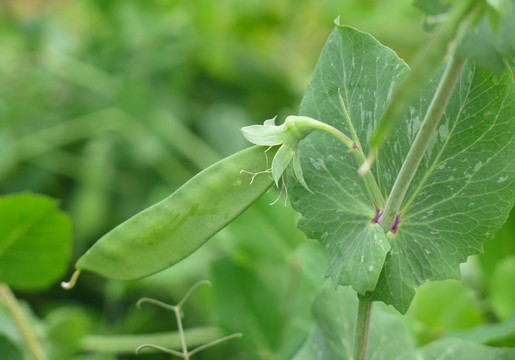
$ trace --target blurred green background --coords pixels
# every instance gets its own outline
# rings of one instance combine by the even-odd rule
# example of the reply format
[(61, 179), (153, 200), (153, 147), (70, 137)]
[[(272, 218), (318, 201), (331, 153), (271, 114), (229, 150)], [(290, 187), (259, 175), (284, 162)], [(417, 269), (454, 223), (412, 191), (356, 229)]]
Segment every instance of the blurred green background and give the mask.
[[(98, 237), (142, 209), (167, 196), (197, 172), (225, 156), (249, 146), (238, 131), (240, 127), (296, 113), (320, 51), (333, 26), (334, 19), (372, 34), (408, 63), (428, 35), (421, 30), (422, 14), (407, 1), (358, 0), (177, 0), (129, 1), (1, 0), (0, 11), (0, 194), (28, 191), (46, 194), (59, 199), (62, 207), (71, 217), (74, 230), (73, 260), (77, 259)], [(86, 334), (128, 334), (176, 330), (173, 315), (147, 305), (139, 310), (134, 306), (138, 298), (148, 295), (170, 303), (176, 303), (196, 281), (209, 278), (214, 286), (196, 291), (184, 308), (186, 329), (204, 326), (220, 328), (222, 333), (243, 332), (244, 336), (198, 354), (197, 359), (288, 359), (297, 351), (311, 327), (310, 301), (324, 280), (325, 260), (322, 248), (295, 229), (296, 214), (281, 202), (268, 206), (279, 195), (272, 191), (192, 256), (169, 270), (143, 280), (128, 283), (109, 281), (83, 273), (76, 288), (67, 293), (56, 284), (45, 292), (16, 294), (26, 302), (48, 338), (47, 349), (57, 359), (133, 359), (134, 355), (110, 355), (76, 351), (90, 346), (78, 340)], [(493, 240), (486, 242), (486, 254), (471, 259), (463, 268), (464, 282), (449, 281), (422, 286), (405, 320), (413, 331), (414, 342), (420, 344), (479, 325), (512, 319), (515, 303), (515, 271), (515, 214)], [(490, 343), (514, 345), (512, 329)], [(170, 356), (143, 351), (138, 359), (166, 359)], [(9, 331), (9, 318), (0, 312), (0, 331)]]

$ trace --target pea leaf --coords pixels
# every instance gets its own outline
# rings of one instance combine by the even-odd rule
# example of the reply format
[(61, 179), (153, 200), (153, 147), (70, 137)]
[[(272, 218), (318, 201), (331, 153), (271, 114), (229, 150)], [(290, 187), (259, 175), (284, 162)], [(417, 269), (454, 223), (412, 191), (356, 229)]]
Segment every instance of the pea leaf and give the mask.
[[(329, 266), (327, 273), (336, 284), (350, 285), (360, 294), (374, 289), (390, 246), (382, 227), (371, 223), (376, 214), (376, 209), (369, 199), (367, 189), (356, 171), (358, 165), (351, 154), (338, 142), (325, 134), (315, 132), (300, 142), (299, 149), (304, 176), (313, 194), (301, 190), (293, 179), (288, 178), (291, 201), (295, 209), (303, 214), (297, 226), (309, 237), (320, 240), (327, 249)], [(365, 144), (385, 106), (389, 96), (408, 68), (394, 52), (378, 43), (374, 38), (349, 27), (337, 26), (329, 38), (316, 67), (311, 84), (302, 101), (300, 112), (332, 125), (349, 134), (339, 103), (338, 92), (339, 88), (361, 143)], [(395, 177), (395, 171), (386, 169), (382, 176), (390, 186)], [(392, 170), (401, 166), (399, 157), (392, 157)], [(402, 143), (403, 148), (403, 152), (407, 151), (407, 144)]]
[(56, 201), (46, 196), (26, 193), (0, 197), (0, 281), (5, 282), (11, 286), (19, 289), (32, 290), (44, 288), (50, 285), (64, 273), (70, 256), (71, 232), (69, 218), (57, 208)]
[[(468, 67), (464, 72), (429, 149), (416, 174), (401, 210), (402, 215), (398, 233), (390, 238), (392, 249), (388, 255), (376, 290), (366, 297), (371, 300), (382, 300), (392, 304), (401, 312), (405, 312), (409, 306), (414, 288), (429, 280), (441, 280), (460, 277), (459, 264), (465, 261), (469, 255), (479, 253), (485, 240), (505, 222), (513, 203), (515, 192), (515, 123), (512, 118), (515, 113), (515, 92), (512, 76), (509, 72), (499, 78), (480, 68)], [(382, 167), (387, 162), (383, 155)]]
[[(459, 263), (464, 262), (469, 255), (480, 252), (483, 241), (505, 221), (514, 199), (515, 151), (515, 123), (512, 119), (515, 112), (513, 80), (509, 72), (498, 78), (484, 70), (469, 66), (464, 72), (436, 133), (416, 174), (403, 205), (398, 232), (385, 238), (384, 232), (376, 241), (371, 236), (371, 222), (376, 212), (361, 180), (356, 173), (357, 164), (344, 147), (322, 134), (312, 134), (300, 143), (299, 149), (305, 179), (313, 194), (303, 191), (290, 175), (289, 191), (294, 208), (303, 215), (297, 226), (309, 236), (319, 240), (326, 246), (329, 260), (328, 273), (337, 285), (350, 285), (360, 294), (372, 284), (360, 275), (368, 269), (383, 268), (375, 288), (363, 297), (368, 300), (380, 300), (393, 305), (401, 312), (407, 311), (414, 294), (414, 288), (429, 280), (440, 280), (459, 277)], [(366, 144), (394, 87), (408, 67), (391, 52), (369, 36), (347, 27), (337, 26), (331, 35), (320, 57), (310, 86), (302, 102), (300, 113), (330, 124), (348, 133), (338, 101), (338, 89), (342, 89), (351, 120), (361, 143)], [(418, 103), (410, 109), (407, 120), (401, 122), (382, 148), (373, 171), (382, 193), (388, 193), (416, 134), (437, 85), (433, 80), (422, 94)], [(378, 254), (386, 254), (390, 248), (383, 265)]]

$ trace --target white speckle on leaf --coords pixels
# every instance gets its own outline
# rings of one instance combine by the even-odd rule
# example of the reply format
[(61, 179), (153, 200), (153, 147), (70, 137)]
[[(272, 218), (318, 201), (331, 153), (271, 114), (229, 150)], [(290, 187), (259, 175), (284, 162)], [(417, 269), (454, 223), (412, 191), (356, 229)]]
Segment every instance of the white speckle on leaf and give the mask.
[(321, 170), (323, 169), (327, 171), (327, 169), (323, 160), (324, 159), (318, 159), (310, 158), (310, 161), (315, 168), (317, 170)]
[(364, 263), (364, 257), (362, 254), (361, 259), (361, 263)]
[(432, 231), (431, 230), (430, 234), (434, 235), (439, 233), (436, 231)]
[(501, 183), (506, 181), (508, 178), (508, 176), (502, 176), (504, 177), (500, 177), (497, 181), (497, 183)]
[(371, 272), (375, 269), (374, 268), (373, 266), (369, 266), (369, 270), (368, 268), (369, 272)]
[(437, 170), (441, 170), (445, 168), (446, 164), (445, 162), (441, 164), (437, 167)]
[(483, 164), (480, 160), (478, 163), (477, 162), (473, 170), (475, 172), (479, 170)]
[(425, 253), (428, 255), (432, 254), (431, 253), (428, 249), (424, 249)]
[(440, 139), (441, 142), (445, 141), (448, 135), (448, 128), (447, 124), (443, 124), (439, 127), (438, 132)]
[(337, 209), (336, 212), (338, 213), (342, 213), (345, 211), (342, 209)]

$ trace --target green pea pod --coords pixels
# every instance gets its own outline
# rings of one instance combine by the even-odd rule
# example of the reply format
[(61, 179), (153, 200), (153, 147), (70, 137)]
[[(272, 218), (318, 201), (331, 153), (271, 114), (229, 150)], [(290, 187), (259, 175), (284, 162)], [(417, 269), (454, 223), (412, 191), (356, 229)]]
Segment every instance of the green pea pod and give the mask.
[[(233, 220), (246, 209), (271, 186), (272, 181), (268, 175), (257, 176), (250, 185), (250, 175), (240, 170), (257, 173), (267, 168), (264, 147), (254, 146), (226, 158), (200, 172), (167, 198), (135, 215), (103, 236), (79, 259), (76, 265), (77, 270), (86, 270), (94, 272), (107, 278), (121, 280), (134, 280), (153, 274), (173, 265), (191, 254), (216, 233)], [(278, 147), (268, 151), (268, 156), (273, 157)]]

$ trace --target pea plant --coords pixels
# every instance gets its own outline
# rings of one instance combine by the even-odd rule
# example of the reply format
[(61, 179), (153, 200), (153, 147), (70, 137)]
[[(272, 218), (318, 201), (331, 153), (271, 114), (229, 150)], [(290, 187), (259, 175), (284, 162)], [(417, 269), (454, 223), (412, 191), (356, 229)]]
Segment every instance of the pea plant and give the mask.
[[(515, 200), (515, 91), (512, 68), (515, 62), (515, 5), (514, 1), (468, 0), (457, 2), (452, 6), (446, 2), (416, 0), (415, 4), (427, 14), (426, 26), (434, 33), (413, 61), (411, 68), (390, 49), (382, 45), (370, 35), (340, 24), (338, 20), (323, 49), (297, 115), (288, 116), (279, 126), (275, 118), (242, 129), (243, 137), (256, 145), (225, 158), (200, 172), (167, 198), (135, 215), (103, 236), (77, 261), (75, 274), (62, 287), (72, 288), (81, 271), (89, 271), (110, 279), (133, 280), (148, 276), (172, 266), (192, 254), (217, 232), (229, 224), (274, 185), (282, 189), (299, 216), (298, 227), (309, 238), (318, 240), (325, 249), (328, 262), (326, 274), (332, 281), (319, 290), (312, 307), (316, 325), (295, 355), (294, 360), (315, 359), (494, 359), (515, 356), (514, 349), (492, 347), (457, 339), (442, 339), (415, 349), (401, 322), (375, 303), (386, 303), (405, 315), (412, 302), (417, 288), (429, 281), (460, 278), (460, 265), (470, 256), (481, 252), (483, 244), (506, 220)], [(145, 300), (174, 311), (180, 328), (180, 305), (172, 306), (152, 300)], [(168, 353), (186, 358), (204, 347), (189, 352), (182, 340), (183, 353), (172, 351)]]

